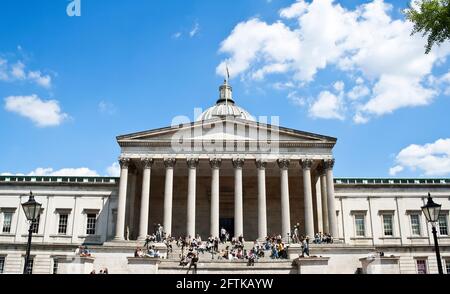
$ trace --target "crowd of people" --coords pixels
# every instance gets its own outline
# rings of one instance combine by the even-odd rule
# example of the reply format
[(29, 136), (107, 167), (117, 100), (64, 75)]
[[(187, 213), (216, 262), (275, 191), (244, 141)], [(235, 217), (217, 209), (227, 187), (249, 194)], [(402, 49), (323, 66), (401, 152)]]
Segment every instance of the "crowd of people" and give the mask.
[(79, 246), (75, 251), (75, 255), (82, 257), (91, 257), (91, 253), (87, 246)]
[(141, 247), (136, 248), (135, 252), (134, 253), (134, 257), (139, 258), (147, 257), (154, 258), (161, 258), (161, 255), (159, 251), (155, 246), (156, 245), (153, 245), (145, 249), (144, 251)]
[[(98, 273), (99, 274), (109, 274), (108, 270), (105, 266), (105, 268), (101, 269), (100, 270)], [(96, 269), (92, 270), (90, 274), (97, 274), (95, 270)]]
[[(202, 240), (200, 235), (175, 238), (171, 236), (166, 236), (163, 227), (159, 224), (155, 226), (155, 233), (146, 237), (144, 248), (136, 248), (135, 253), (135, 257), (146, 257), (161, 258), (162, 256), (155, 246), (150, 244), (159, 243), (164, 243), (167, 248), (168, 257), (173, 251), (173, 243), (181, 250), (180, 257), (180, 266), (185, 266), (189, 265), (188, 273), (192, 268), (196, 271), (200, 255), (207, 253), (211, 254), (213, 259), (216, 254), (218, 260), (247, 260), (249, 266), (254, 265), (256, 260), (268, 256), (273, 259), (288, 259), (288, 249), (291, 243), (297, 244), (301, 244), (302, 249), (300, 257), (310, 256), (309, 248), (310, 242), (309, 236), (304, 236), (299, 234), (300, 228), (300, 224), (297, 223), (287, 240), (287, 245), (281, 235), (267, 236), (263, 242), (255, 241), (251, 249), (245, 249), (245, 240), (242, 236), (230, 238), (230, 234), (226, 229), (222, 227), (219, 233), (219, 237), (214, 237), (210, 236), (207, 240)], [(331, 235), (319, 232), (315, 234), (314, 239), (311, 241), (315, 244), (326, 244), (333, 243), (333, 239)], [(219, 251), (219, 244), (227, 244), (231, 243)]]
[(316, 244), (329, 244), (333, 243), (333, 239), (331, 235), (329, 234), (324, 234), (321, 232), (315, 234), (315, 237), (313, 241)]

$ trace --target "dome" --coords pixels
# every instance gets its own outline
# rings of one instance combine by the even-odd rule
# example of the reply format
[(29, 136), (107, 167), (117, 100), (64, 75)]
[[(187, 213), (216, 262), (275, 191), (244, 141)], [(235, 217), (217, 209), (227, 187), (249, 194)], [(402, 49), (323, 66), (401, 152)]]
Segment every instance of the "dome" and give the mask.
[(219, 117), (229, 117), (229, 116), (246, 120), (255, 121), (255, 119), (244, 109), (231, 103), (219, 103), (214, 106), (209, 108), (204, 112), (200, 116), (197, 121), (207, 120)]
[(220, 93), (219, 99), (214, 106), (209, 108), (200, 115), (197, 119), (197, 121), (202, 121), (212, 119), (219, 117), (229, 117), (238, 118), (251, 121), (255, 121), (254, 117), (248, 112), (244, 109), (236, 105), (232, 97), (232, 87), (229, 85), (227, 80), (225, 80), (223, 85), (221, 85), (219, 89)]

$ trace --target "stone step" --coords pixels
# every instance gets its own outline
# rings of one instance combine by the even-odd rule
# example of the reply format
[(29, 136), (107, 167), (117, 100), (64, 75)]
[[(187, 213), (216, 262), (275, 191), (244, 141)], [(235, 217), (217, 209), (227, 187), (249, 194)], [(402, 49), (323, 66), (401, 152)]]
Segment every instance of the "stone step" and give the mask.
[[(290, 274), (296, 274), (298, 270), (292, 261), (281, 260), (257, 261), (253, 266), (249, 266), (246, 261), (240, 261), (214, 260), (215, 261), (199, 259), (200, 260), (197, 266), (197, 273), (200, 274)], [(162, 274), (186, 274), (189, 266), (180, 266), (178, 262), (167, 260), (162, 260), (159, 266), (158, 272)]]

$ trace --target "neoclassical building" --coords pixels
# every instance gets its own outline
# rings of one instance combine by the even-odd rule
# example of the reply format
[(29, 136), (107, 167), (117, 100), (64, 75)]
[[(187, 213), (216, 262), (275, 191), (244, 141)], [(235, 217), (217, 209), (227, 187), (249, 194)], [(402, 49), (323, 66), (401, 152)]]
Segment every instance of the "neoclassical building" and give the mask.
[[(260, 261), (256, 268), (250, 269), (240, 263), (228, 264), (211, 259), (200, 264), (200, 271), (221, 273), (238, 272), (271, 273), (353, 273), (357, 272), (414, 273), (432, 273), (437, 271), (430, 228), (420, 210), (429, 192), (443, 207), (438, 228), (444, 266), (450, 271), (450, 240), (448, 232), (448, 222), (450, 206), (450, 179), (335, 179), (333, 173), (335, 162), (333, 152), (337, 138), (280, 127), (277, 118), (261, 118), (257, 120), (234, 102), (231, 85), (226, 81), (220, 87), (217, 103), (201, 114), (195, 122), (173, 124), (169, 127), (120, 136), (116, 139), (121, 149), (120, 160), (120, 178), (105, 178), (0, 176), (0, 273), (20, 273), (23, 267), (23, 258), (28, 226), (20, 204), (26, 201), (30, 190), (43, 205), (40, 217), (34, 228), (32, 265), (34, 273), (71, 272), (81, 273), (93, 268), (107, 267), (114, 273), (171, 273), (180, 271), (175, 258), (168, 257), (162, 260), (133, 260), (132, 255), (135, 246), (142, 246), (146, 236), (154, 231), (156, 225), (161, 224), (168, 236), (218, 236), (221, 228), (225, 228), (233, 236), (243, 236), (247, 241), (262, 240), (267, 236), (280, 234), (289, 246), (289, 255), (292, 260), (283, 262), (268, 260)], [(300, 224), (300, 233), (312, 237), (318, 232), (330, 233), (334, 239), (334, 244), (310, 246), (314, 257), (307, 259), (297, 259), (300, 248), (289, 239), (295, 224)], [(84, 243), (95, 252), (91, 258), (86, 259), (74, 257), (74, 250)], [(370, 254), (375, 251), (385, 251), (385, 257), (373, 259)]]

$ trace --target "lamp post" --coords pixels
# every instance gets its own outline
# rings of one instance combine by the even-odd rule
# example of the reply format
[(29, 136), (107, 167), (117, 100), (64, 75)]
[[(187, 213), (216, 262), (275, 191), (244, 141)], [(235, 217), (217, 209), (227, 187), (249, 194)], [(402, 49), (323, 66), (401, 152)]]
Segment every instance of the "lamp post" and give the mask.
[(28, 240), (25, 259), (25, 263), (24, 267), (23, 274), (28, 274), (28, 265), (30, 257), (31, 243), (32, 238), (33, 224), (37, 219), (40, 213), (41, 208), (41, 204), (35, 201), (33, 193), (30, 191), (29, 199), (26, 203), (22, 203), (22, 207), (26, 216), (27, 219), (30, 224), (28, 232)]
[(441, 205), (435, 203), (432, 198), (430, 192), (428, 195), (428, 201), (426, 205), (421, 208), (428, 222), (431, 223), (432, 227), (432, 231), (434, 239), (435, 250), (436, 254), (438, 268), (439, 274), (443, 274), (442, 264), (439, 247), (438, 242), (436, 226), (440, 213), (441, 209)]

